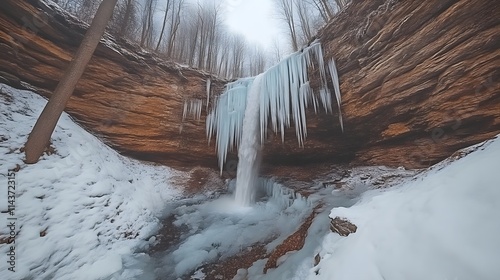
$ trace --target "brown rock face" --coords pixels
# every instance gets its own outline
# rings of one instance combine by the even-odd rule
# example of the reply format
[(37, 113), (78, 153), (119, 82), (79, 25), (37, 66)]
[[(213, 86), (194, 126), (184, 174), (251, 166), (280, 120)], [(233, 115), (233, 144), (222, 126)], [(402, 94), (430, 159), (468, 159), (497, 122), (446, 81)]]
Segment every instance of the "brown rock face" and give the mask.
[[(277, 137), (266, 142), (264, 159), (268, 173), (273, 171), (271, 166), (282, 166), (347, 162), (413, 167), (424, 167), (447, 157), (460, 148), (482, 141), (500, 133), (500, 7), (495, 0), (449, 0), (437, 1), (353, 0), (350, 6), (318, 33), (318, 39), (322, 42), (326, 58), (335, 57), (340, 76), (343, 102), (342, 106), (345, 131), (341, 132), (337, 116), (310, 114), (307, 139), (304, 148), (298, 147), (293, 129), (287, 132), (285, 144)], [(204, 105), (201, 121), (182, 121), (183, 101), (188, 98), (206, 99), (206, 79), (212, 79), (212, 94), (220, 93), (224, 82), (203, 72), (174, 65), (123, 42), (116, 42), (108, 36), (99, 47), (68, 105), (66, 111), (85, 127), (125, 155), (178, 167), (199, 165), (215, 167), (217, 162), (213, 145), (209, 146), (205, 138)], [(85, 27), (75, 20), (36, 1), (1, 0), (0, 5), (0, 79), (17, 87), (31, 87), (42, 95), (49, 96), (81, 40)]]
[[(326, 130), (320, 142), (313, 149), (319, 153), (322, 146), (323, 154), (334, 158), (343, 151), (351, 151), (356, 162), (366, 164), (404, 165), (408, 167), (424, 167), (443, 159), (459, 149), (487, 139), (500, 133), (500, 5), (493, 0), (396, 1), (390, 0), (362, 1), (356, 0), (342, 13), (319, 32), (318, 37), (322, 42), (328, 57), (336, 58), (341, 82), (345, 134), (333, 133), (338, 130), (335, 120), (328, 126), (325, 118), (320, 118), (322, 129)], [(311, 130), (310, 144), (314, 145), (319, 131)]]
[[(66, 111), (87, 129), (124, 154), (145, 160), (149, 160), (175, 166), (192, 166), (197, 165), (216, 166), (213, 147), (209, 147), (205, 138), (204, 121), (182, 120), (183, 101), (189, 98), (206, 99), (206, 81), (211, 78), (212, 92), (220, 91), (224, 82), (206, 73), (172, 64), (123, 42), (118, 43), (108, 36), (99, 44), (94, 55), (67, 106)], [(0, 2), (0, 80), (17, 87), (28, 87), (48, 97), (54, 89), (82, 39), (86, 26), (61, 12), (56, 11), (39, 1), (27, 1), (8, 0)]]
[(333, 219), (330, 218), (330, 230), (333, 232), (337, 233), (341, 236), (345, 236), (344, 237), (356, 232), (357, 230), (357, 226), (353, 224), (349, 221), (343, 218), (337, 217)]

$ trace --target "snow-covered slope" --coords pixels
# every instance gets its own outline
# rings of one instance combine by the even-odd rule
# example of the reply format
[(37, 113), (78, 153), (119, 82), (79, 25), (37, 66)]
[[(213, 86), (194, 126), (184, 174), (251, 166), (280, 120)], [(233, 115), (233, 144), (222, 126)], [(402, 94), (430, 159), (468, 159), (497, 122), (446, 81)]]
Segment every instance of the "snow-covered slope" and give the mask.
[[(100, 279), (122, 269), (122, 257), (148, 246), (148, 239), (158, 226), (158, 219), (164, 204), (182, 194), (169, 183), (169, 178), (178, 172), (167, 168), (148, 165), (122, 157), (76, 124), (64, 112), (52, 137), (52, 146), (56, 149), (54, 154), (44, 156), (36, 165), (25, 165), (22, 160), (24, 155), (20, 150), (46, 101), (39, 96), (27, 91), (18, 91), (0, 83), (0, 176), (1, 188), (0, 205), (1, 215), (0, 238), (10, 237), (9, 223), (15, 221), (15, 244), (0, 244), (0, 278), (5, 279), (71, 279)], [(15, 210), (8, 212), (8, 170), (18, 165), (21, 169), (15, 173), (15, 196)], [(5, 261), (11, 246), (15, 246), (15, 272), (9, 271), (12, 266)], [(6, 220), (14, 217), (18, 220)]]
[[(500, 153), (500, 138), (495, 139), (474, 147), (476, 151), (456, 161), (443, 163), (432, 168), (424, 174), (395, 188), (366, 192), (359, 203), (349, 208), (334, 208), (330, 214), (331, 219), (338, 216), (348, 219), (358, 226), (357, 232), (345, 237), (332, 233), (327, 235), (318, 249), (321, 259), (320, 263), (312, 269), (296, 272), (296, 279), (307, 279), (406, 280), (456, 280), (460, 279), (475, 280), (500, 280), (500, 185), (499, 181)], [(305, 262), (312, 263), (312, 258)]]
[[(24, 155), (20, 150), (46, 101), (37, 95), (0, 84), (0, 187), (0, 265), (0, 279), (156, 279), (169, 279), (164, 272), (178, 271), (179, 275), (197, 269), (207, 262), (216, 261), (216, 256), (233, 253), (275, 233), (280, 236), (266, 247), (272, 249), (296, 229), (311, 208), (300, 200), (284, 210), (271, 200), (259, 203), (246, 213), (240, 213), (231, 208), (222, 212), (218, 207), (220, 199), (202, 201), (181, 207), (183, 201), (172, 202), (182, 194), (171, 185), (170, 178), (175, 175), (185, 176), (169, 168), (148, 165), (122, 157), (77, 125), (64, 113), (52, 138), (53, 155), (45, 155), (35, 166), (22, 163)], [(405, 170), (379, 170), (398, 179), (399, 185), (377, 190), (366, 190), (375, 187), (374, 183), (367, 184), (363, 169), (347, 178), (346, 185), (354, 188), (352, 192), (321, 187), (308, 197), (309, 201), (321, 201), (330, 212), (319, 213), (311, 225), (303, 248), (282, 258), (278, 267), (262, 274), (266, 259), (258, 260), (248, 270), (248, 279), (274, 279), (399, 280), (404, 279), (469, 280), (500, 280), (500, 185), (497, 177), (500, 164), (500, 138), (473, 147), (474, 152), (459, 160), (444, 162), (410, 179)], [(176, 222), (189, 228), (182, 236), (183, 243), (156, 259), (145, 254), (133, 254), (147, 248), (156, 239), (151, 237), (159, 226), (159, 218), (164, 210), (176, 215)], [(348, 219), (357, 225), (357, 231), (344, 238), (328, 230), (328, 215), (333, 218), (338, 216)], [(8, 182), (15, 182), (15, 209), (9, 213)], [(15, 246), (15, 272), (10, 272), (9, 253), (11, 245)], [(8, 224), (15, 222), (15, 244), (5, 244), (10, 234)], [(13, 177), (7, 175), (17, 164), (20, 168)], [(314, 258), (318, 253), (322, 260), (314, 267)]]

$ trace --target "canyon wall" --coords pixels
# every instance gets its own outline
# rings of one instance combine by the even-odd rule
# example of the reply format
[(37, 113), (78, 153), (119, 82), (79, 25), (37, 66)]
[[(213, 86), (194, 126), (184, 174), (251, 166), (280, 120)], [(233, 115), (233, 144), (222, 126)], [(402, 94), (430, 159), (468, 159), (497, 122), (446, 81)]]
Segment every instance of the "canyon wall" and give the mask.
[[(482, 141), (500, 133), (500, 6), (493, 0), (417, 1), (377, 0), (369, 1), (355, 0), (319, 32), (316, 38), (322, 42), (326, 58), (335, 57), (339, 71), (342, 95), (342, 109), (345, 131), (341, 131), (337, 115), (309, 114), (307, 139), (304, 148), (298, 147), (293, 128), (287, 132), (285, 144), (277, 137), (265, 143), (265, 166), (300, 166), (337, 163), (374, 164), (413, 167), (425, 167), (447, 157), (460, 148)], [(68, 104), (66, 111), (88, 130), (125, 155), (178, 167), (200, 166), (217, 167), (215, 147), (206, 143), (204, 118), (207, 109), (203, 106), (201, 121), (181, 119), (184, 100), (191, 98), (206, 99), (206, 79), (212, 80), (212, 95), (220, 93), (225, 82), (202, 71), (177, 65), (122, 41), (106, 36), (102, 41)], [(48, 98), (84, 35), (85, 26), (63, 12), (38, 1), (1, 0), (0, 5), (0, 80), (16, 87), (32, 89)], [(313, 77), (312, 85), (319, 84)], [(228, 159), (235, 159), (234, 152)]]
[(342, 134), (336, 116), (320, 116), (311, 122), (305, 149), (297, 149), (292, 140), (286, 149), (267, 149), (267, 157), (283, 160), (282, 154), (289, 150), (290, 160), (301, 157), (306, 160), (321, 159), (327, 162), (346, 159), (357, 164), (367, 164), (401, 166), (416, 168), (429, 166), (447, 157), (459, 149), (477, 143), (494, 136), (500, 132), (500, 6), (495, 0), (448, 0), (438, 1), (354, 0), (346, 9), (319, 31), (316, 39), (321, 40), (327, 58), (336, 58), (340, 79), (343, 102), (342, 106), (345, 130)]
[[(66, 111), (89, 131), (123, 154), (143, 160), (153, 161), (177, 167), (200, 165), (205, 166), (217, 166), (213, 147), (209, 148), (206, 140), (204, 119), (198, 121), (188, 118), (183, 121), (182, 117), (184, 101), (190, 98), (206, 99), (206, 90), (207, 80), (211, 79), (211, 91), (215, 93), (221, 91), (225, 82), (205, 72), (174, 64), (123, 41), (117, 41), (105, 34), (67, 106)], [(32, 89), (48, 98), (53, 91), (82, 39), (87, 26), (60, 10), (55, 6), (48, 6), (42, 1), (33, 1), (1, 0), (0, 5), (0, 80), (16, 87)]]

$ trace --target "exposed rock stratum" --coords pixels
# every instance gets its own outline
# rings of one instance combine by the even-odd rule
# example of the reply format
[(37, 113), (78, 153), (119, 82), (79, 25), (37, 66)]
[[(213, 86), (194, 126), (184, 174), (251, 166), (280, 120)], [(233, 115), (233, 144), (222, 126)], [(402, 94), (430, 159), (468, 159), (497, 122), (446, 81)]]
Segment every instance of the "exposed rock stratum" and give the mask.
[[(451, 0), (435, 1), (355, 0), (317, 34), (317, 39), (322, 42), (326, 58), (335, 57), (339, 71), (343, 101), (342, 106), (345, 131), (341, 132), (337, 115), (309, 114), (308, 135), (304, 148), (298, 147), (293, 128), (287, 132), (285, 144), (277, 137), (266, 142), (264, 163), (268, 166), (282, 166), (347, 162), (412, 167), (424, 167), (446, 158), (457, 150), (492, 137), (500, 132), (500, 6), (493, 0)], [(206, 143), (204, 118), (207, 109), (203, 106), (201, 121), (182, 119), (183, 101), (189, 98), (205, 99), (207, 78), (212, 82), (212, 94), (220, 93), (225, 81), (199, 70), (177, 65), (122, 41), (107, 36), (102, 41), (69, 102), (66, 111), (87, 129), (123, 154), (176, 167), (193, 166), (218, 166), (214, 146)], [(39, 1), (1, 0), (0, 5), (0, 80), (16, 87), (31, 89), (47, 97), (51, 94), (83, 36), (86, 26), (56, 8)]]

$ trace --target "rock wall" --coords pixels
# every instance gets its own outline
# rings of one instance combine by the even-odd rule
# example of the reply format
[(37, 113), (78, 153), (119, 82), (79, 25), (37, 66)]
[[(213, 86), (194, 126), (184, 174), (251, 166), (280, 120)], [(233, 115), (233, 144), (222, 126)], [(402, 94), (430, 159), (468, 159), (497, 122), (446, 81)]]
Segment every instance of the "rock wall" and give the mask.
[[(216, 161), (212, 147), (208, 148), (203, 120), (199, 122), (189, 119), (182, 121), (183, 101), (188, 98), (197, 98), (206, 99), (206, 81), (211, 78), (212, 92), (219, 92), (225, 82), (206, 73), (171, 63), (124, 42), (116, 42), (108, 34), (99, 45), (94, 55), (67, 106), (66, 111), (87, 129), (124, 154), (140, 159), (153, 161), (178, 167), (195, 165), (216, 166)], [(56, 86), (83, 37), (86, 27), (74, 18), (41, 1), (1, 0), (0, 8), (0, 80), (17, 87), (30, 88), (43, 95), (48, 97)]]
[(500, 6), (496, 0), (444, 0), (440, 1), (382, 0), (366, 1), (354, 0), (349, 7), (319, 32), (318, 36), (327, 52), (327, 57), (334, 56), (337, 60), (343, 96), (343, 112), (346, 132), (339, 136), (337, 127), (330, 127), (322, 139), (323, 146), (333, 159), (339, 150), (353, 151), (355, 162), (362, 164), (381, 164), (412, 167), (425, 167), (443, 159), (459, 149), (492, 137), (500, 132)]
[[(271, 138), (265, 145), (265, 169), (273, 174), (272, 166), (299, 166), (351, 162), (358, 164), (379, 164), (412, 167), (424, 167), (445, 158), (460, 148), (482, 141), (500, 133), (500, 7), (495, 0), (444, 0), (440, 1), (354, 0), (347, 8), (319, 32), (317, 38), (322, 42), (327, 58), (335, 56), (340, 77), (343, 102), (342, 106), (345, 131), (341, 132), (337, 115), (309, 114), (308, 135), (304, 148), (298, 147), (293, 128), (287, 132), (285, 143)], [(101, 43), (67, 107), (67, 112), (85, 127), (122, 153), (141, 159), (163, 163), (176, 167), (202, 165), (216, 168), (217, 161), (213, 145), (207, 145), (203, 109), (201, 121), (182, 121), (182, 109), (185, 98), (206, 98), (206, 79), (212, 79), (212, 94), (220, 92), (224, 82), (201, 71), (175, 65), (123, 42), (117, 42), (108, 36)], [(38, 1), (1, 0), (0, 5), (0, 79), (14, 86), (31, 88), (49, 97), (84, 34), (85, 26), (65, 14)]]
[[(317, 117), (311, 116), (308, 126), (308, 136), (304, 149), (299, 149), (294, 141), (293, 132), (289, 133), (286, 143), (266, 149), (267, 159), (279, 165), (292, 163), (315, 164), (307, 169), (312, 172), (322, 168), (317, 165), (340, 162), (348, 162), (364, 165), (374, 164), (415, 168), (427, 167), (449, 156), (459, 149), (486, 140), (500, 133), (500, 6), (495, 0), (446, 0), (442, 1), (380, 0), (369, 1), (353, 0), (351, 4), (335, 18), (319, 31), (316, 39), (320, 40), (326, 53), (325, 58), (335, 57), (339, 71), (343, 103), (344, 133), (342, 133), (336, 116), (321, 115)], [(287, 169), (268, 166), (269, 172), (283, 174)], [(298, 170), (290, 167), (288, 173)]]

